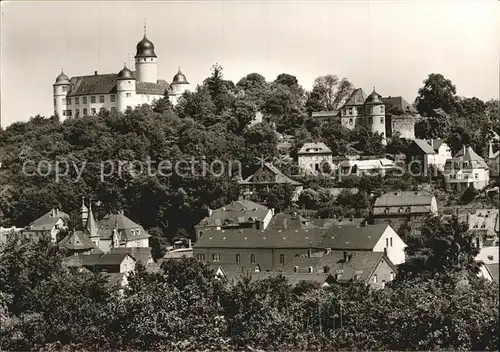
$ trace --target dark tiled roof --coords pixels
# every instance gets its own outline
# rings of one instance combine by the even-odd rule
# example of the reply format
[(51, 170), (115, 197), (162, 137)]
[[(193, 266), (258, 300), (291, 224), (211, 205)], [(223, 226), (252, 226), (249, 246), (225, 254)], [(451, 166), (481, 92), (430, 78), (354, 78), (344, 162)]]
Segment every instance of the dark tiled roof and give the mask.
[[(262, 168), (252, 175), (243, 181), (240, 181), (240, 184), (244, 185), (247, 184), (288, 184), (296, 186), (299, 186), (303, 184), (293, 180), (286, 176), (278, 169), (270, 163), (265, 163)], [(253, 181), (253, 177), (262, 169), (269, 170), (274, 176), (274, 180), (270, 181)]]
[(69, 219), (69, 215), (61, 211), (54, 211), (52, 210), (45, 214), (28, 225), (25, 229), (29, 231), (47, 231), (52, 229), (59, 219), (67, 220)]
[(348, 281), (354, 278), (355, 275), (359, 275), (358, 279), (365, 281), (369, 280), (371, 275), (382, 259), (385, 260), (396, 272), (396, 268), (389, 258), (386, 257), (383, 252), (359, 251), (346, 252), (348, 261), (345, 260), (344, 251), (330, 251), (329, 253), (325, 253), (318, 257), (294, 258), (287, 267), (287, 271), (292, 272), (298, 267), (299, 272), (307, 271), (310, 267), (314, 268), (312, 273), (324, 273), (324, 268), (328, 266), (328, 273), (332, 275), (338, 273), (342, 274), (338, 281)]
[(272, 229), (306, 229), (315, 227), (309, 220), (298, 214), (278, 213), (271, 220), (267, 228)]
[(447, 160), (446, 167), (449, 168), (452, 166), (452, 163), (457, 163), (462, 164), (466, 163), (469, 165), (468, 168), (474, 168), (474, 169), (478, 168), (489, 169), (484, 159), (477, 155), (471, 147), (464, 147), (458, 151), (452, 159)]
[(113, 254), (109, 253), (108, 254), (102, 253), (96, 253), (94, 254), (80, 254), (76, 256), (65, 258), (65, 264), (68, 266), (112, 266), (114, 265), (119, 266), (123, 261), (129, 255), (125, 253), (117, 253)]
[(388, 108), (395, 107), (406, 113), (408, 112), (412, 114), (416, 114), (417, 110), (402, 97), (398, 96), (399, 97), (385, 97), (381, 99)]
[(128, 254), (138, 262), (145, 266), (152, 261), (151, 248), (147, 247), (111, 247), (109, 254)]
[[(98, 233), (101, 239), (112, 239), (113, 228), (117, 228), (122, 240), (138, 240), (150, 237), (151, 236), (146, 232), (142, 226), (134, 222), (125, 216), (121, 213), (116, 214), (108, 214), (103, 218), (99, 220), (97, 224), (98, 228)], [(137, 230), (138, 228), (139, 234), (132, 235), (132, 230)]]
[(318, 248), (330, 248), (333, 250), (372, 250), (383, 234), (390, 225), (384, 224), (375, 224), (377, 225), (357, 226), (334, 226), (330, 227)]
[(69, 97), (82, 95), (97, 94), (112, 94), (116, 93), (116, 82), (117, 74), (112, 73), (110, 74), (106, 74), (83, 76), (72, 77), (70, 81), (71, 83), (70, 90), (67, 96)]
[(332, 219), (328, 218), (326, 219), (310, 219), (311, 224), (316, 227), (323, 228), (329, 228), (332, 226), (360, 226), (366, 218), (352, 218)]
[(67, 235), (59, 242), (59, 246), (72, 250), (91, 250), (98, 253), (102, 252), (85, 234), (81, 231), (75, 231), (72, 233)]
[(411, 191), (398, 191), (394, 192), (389, 192), (382, 195), (377, 198), (374, 207), (408, 206), (413, 206), (417, 205), (426, 206), (430, 206), (434, 197), (432, 194), (427, 193), (423, 192)]
[(184, 257), (189, 258), (193, 257), (193, 249), (191, 248), (183, 248), (181, 249), (172, 250), (167, 252), (166, 252), (164, 256), (162, 258), (162, 262), (163, 260), (172, 259), (179, 259)]
[(167, 82), (163, 81), (157, 83), (145, 82), (136, 82), (136, 94), (159, 95), (163, 95), (167, 94), (171, 91), (169, 86)]
[(365, 103), (366, 97), (366, 96), (364, 92), (361, 88), (356, 88), (351, 94), (351, 95), (347, 101), (344, 105), (345, 106), (359, 105), (363, 105)]
[(198, 226), (225, 226), (238, 225), (244, 223), (252, 223), (256, 221), (263, 221), (270, 210), (264, 206), (254, 202), (246, 200), (238, 200), (240, 201), (235, 201), (223, 207), (213, 210), (211, 215), (203, 219)]
[[(302, 146), (298, 152), (299, 156), (301, 154), (314, 154), (318, 153), (327, 154), (332, 154), (331, 150), (326, 144), (322, 142), (317, 142), (319, 143), (306, 143)], [(316, 149), (320, 149), (317, 152)]]
[(434, 149), (426, 140), (420, 139), (416, 139), (412, 141), (423, 153), (432, 155), (436, 154)]
[(251, 264), (245, 265), (241, 264), (217, 263), (209, 263), (209, 266), (213, 269), (216, 274), (219, 268), (222, 272), (224, 279), (229, 283), (235, 283), (239, 281), (243, 276), (254, 273), (261, 270), (258, 264)]

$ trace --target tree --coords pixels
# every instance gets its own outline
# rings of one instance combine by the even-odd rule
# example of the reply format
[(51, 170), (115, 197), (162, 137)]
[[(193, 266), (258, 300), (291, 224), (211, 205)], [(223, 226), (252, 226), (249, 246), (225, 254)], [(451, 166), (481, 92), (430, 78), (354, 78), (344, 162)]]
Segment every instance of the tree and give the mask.
[(340, 79), (335, 75), (331, 74), (330, 74), (316, 78), (313, 85), (313, 89), (306, 103), (306, 108), (309, 114), (313, 111), (334, 111), (340, 109), (352, 92), (353, 86), (346, 78)]
[(431, 73), (426, 80), (423, 81), (424, 85), (423, 87), (419, 89), (417, 99), (416, 97), (415, 104), (417, 109), (422, 116), (429, 117), (435, 116), (434, 110), (441, 109), (448, 114), (454, 113), (457, 109), (456, 88), (451, 81), (452, 80), (446, 79), (442, 74)]
[(259, 195), (264, 203), (270, 208), (274, 208), (276, 212), (280, 212), (290, 208), (293, 204), (292, 200), (294, 195), (294, 187), (288, 184), (280, 184), (272, 187), (268, 192), (264, 192)]
[(468, 204), (474, 200), (475, 198), (479, 193), (471, 184), (462, 194), (460, 198), (462, 204)]

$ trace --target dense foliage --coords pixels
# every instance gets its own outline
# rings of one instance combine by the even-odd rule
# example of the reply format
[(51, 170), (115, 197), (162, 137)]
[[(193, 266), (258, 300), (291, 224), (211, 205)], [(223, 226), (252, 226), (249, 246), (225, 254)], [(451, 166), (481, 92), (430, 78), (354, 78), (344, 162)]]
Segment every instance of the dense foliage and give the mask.
[(243, 349), (292, 350), (498, 350), (498, 286), (475, 276), (472, 264), (475, 251), (464, 228), (453, 219), (437, 219), (428, 220), (419, 245), (410, 244), (407, 269), (383, 290), (372, 290), (360, 282), (321, 288), (310, 282), (303, 282), (293, 287), (282, 275), (256, 282), (246, 273), (236, 285), (225, 285), (207, 264), (192, 259), (170, 260), (163, 263), (159, 272), (151, 273), (140, 267), (129, 278), (129, 286), (121, 292), (107, 280), (107, 274), (70, 270), (60, 263), (64, 253), (56, 246), (44, 241), (35, 243), (17, 239), (0, 250), (0, 350), (54, 349), (91, 350), (239, 350)]

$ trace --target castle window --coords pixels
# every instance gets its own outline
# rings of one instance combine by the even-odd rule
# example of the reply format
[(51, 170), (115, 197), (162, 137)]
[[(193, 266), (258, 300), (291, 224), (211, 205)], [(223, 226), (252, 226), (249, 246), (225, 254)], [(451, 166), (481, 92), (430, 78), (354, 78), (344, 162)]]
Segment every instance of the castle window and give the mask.
[(283, 264), (284, 266), (285, 262), (285, 258), (284, 254), (280, 254), (280, 264)]
[(475, 179), (478, 179), (478, 173), (473, 174), (475, 175)]
[(67, 90), (67, 86), (62, 86), (62, 92), (66, 92)]
[(84, 108), (83, 111), (83, 115), (85, 115), (85, 117), (88, 113), (88, 112), (87, 108)]
[(236, 254), (236, 263), (240, 263), (241, 261), (240, 254)]
[(384, 112), (384, 106), (381, 106), (380, 109), (381, 112)]
[(104, 95), (100, 95), (102, 96), (99, 96), (99, 101), (100, 103), (104, 103), (105, 102), (105, 98)]
[(70, 105), (71, 105), (71, 98), (67, 98), (67, 104)]
[(79, 97), (75, 97), (75, 104), (78, 105), (79, 105)]
[(380, 117), (380, 123), (384, 123), (384, 117)]
[(126, 93), (126, 97), (129, 98), (131, 97), (131, 93)]
[(145, 61), (148, 59), (144, 58), (144, 62)]
[(91, 96), (91, 103), (96, 103), (96, 96)]
[(91, 113), (94, 114), (96, 113), (96, 109), (95, 108), (91, 108)]
[(351, 108), (349, 108), (349, 114), (351, 115), (353, 113), (353, 109)]
[(250, 258), (250, 262), (253, 263), (257, 262), (256, 261), (256, 259), (255, 254), (251, 254)]
[(83, 97), (82, 100), (83, 98), (83, 104), (87, 104), (87, 97)]
[(212, 254), (212, 261), (215, 262), (219, 262), (220, 260), (220, 254)]
[(198, 260), (204, 261), (205, 259), (205, 254), (197, 254), (196, 259), (197, 257), (197, 261)]
[(116, 98), (117, 97), (113, 94), (111, 95), (110, 96), (110, 102), (115, 102)]

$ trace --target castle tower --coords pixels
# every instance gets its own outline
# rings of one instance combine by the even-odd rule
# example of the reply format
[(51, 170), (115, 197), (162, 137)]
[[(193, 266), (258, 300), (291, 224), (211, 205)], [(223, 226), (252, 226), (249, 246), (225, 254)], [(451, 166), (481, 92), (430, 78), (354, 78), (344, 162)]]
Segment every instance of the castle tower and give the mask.
[(136, 48), (135, 63), (136, 73), (138, 82), (144, 82), (157, 83), (158, 78), (157, 67), (157, 57), (154, 51), (154, 44), (146, 38), (146, 27), (145, 25), (144, 30), (144, 38), (137, 44)]
[(66, 116), (65, 111), (67, 110), (66, 97), (69, 91), (70, 87), (70, 82), (68, 77), (64, 73), (61, 69), (61, 74), (57, 77), (55, 82), (53, 85), (54, 110), (54, 114), (60, 117)]
[(117, 84), (117, 109), (121, 112), (125, 112), (128, 107), (133, 108), (136, 104), (136, 80), (132, 72), (124, 64), (124, 68), (118, 73), (116, 80)]
[(171, 88), (173, 93), (171, 97), (172, 97), (171, 101), (174, 106), (176, 104), (178, 99), (185, 91), (189, 91), (190, 87), (190, 84), (187, 79), (185, 75), (181, 72), (180, 67), (178, 69), (178, 73), (173, 77), (172, 82), (170, 85)]
[(358, 88), (353, 91), (348, 99), (341, 109), (341, 124), (345, 127), (349, 129), (354, 129), (357, 124), (360, 123), (364, 114), (363, 105), (366, 99), (366, 95), (361, 88)]
[(376, 92), (374, 87), (373, 91), (367, 98), (365, 102), (365, 124), (373, 133), (377, 132), (383, 136), (385, 141), (386, 134), (385, 115), (385, 108), (384, 104), (382, 100), (382, 96)]
[(92, 210), (91, 205), (91, 201), (89, 204), (88, 214), (88, 218), (85, 229), (86, 234), (92, 241), (97, 246), (99, 246), (99, 240), (98, 229)]

